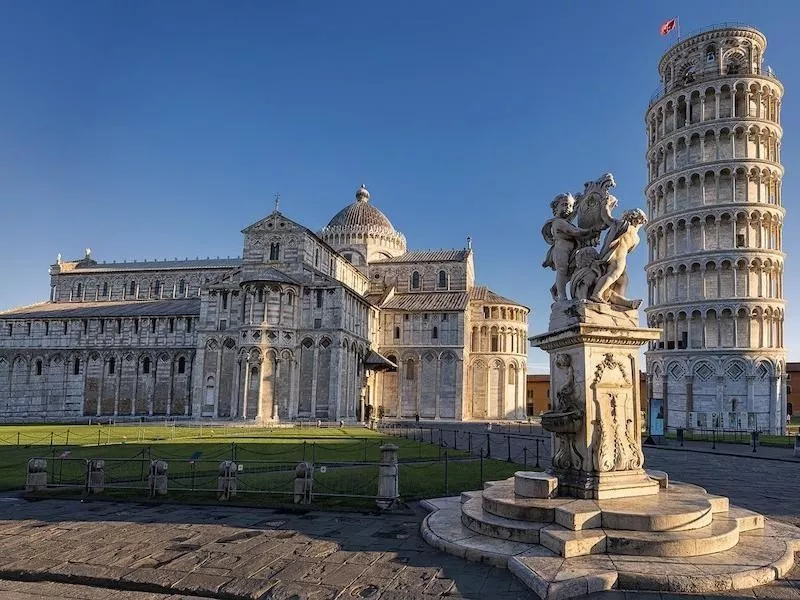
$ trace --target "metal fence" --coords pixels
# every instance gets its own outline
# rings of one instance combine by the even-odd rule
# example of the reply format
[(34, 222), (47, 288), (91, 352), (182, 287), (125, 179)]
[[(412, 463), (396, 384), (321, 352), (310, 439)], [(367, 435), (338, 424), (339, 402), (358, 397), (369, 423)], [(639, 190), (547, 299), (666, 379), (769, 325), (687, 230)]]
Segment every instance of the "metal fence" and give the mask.
[[(383, 433), (409, 440), (413, 440), (459, 451), (489, 459), (503, 460), (539, 469), (550, 464), (550, 450), (551, 438), (549, 433), (539, 433), (542, 427), (531, 424), (508, 424), (499, 426), (495, 424), (483, 431), (476, 431), (447, 427), (437, 427), (424, 424), (394, 423), (380, 423), (379, 430)], [(515, 429), (523, 433), (512, 433)]]

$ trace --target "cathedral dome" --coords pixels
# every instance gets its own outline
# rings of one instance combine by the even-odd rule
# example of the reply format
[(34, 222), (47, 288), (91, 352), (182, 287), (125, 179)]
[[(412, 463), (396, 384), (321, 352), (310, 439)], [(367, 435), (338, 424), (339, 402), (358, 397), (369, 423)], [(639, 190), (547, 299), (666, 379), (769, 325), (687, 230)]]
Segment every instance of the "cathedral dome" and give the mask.
[(327, 225), (325, 230), (346, 230), (366, 228), (377, 228), (395, 232), (394, 228), (386, 216), (378, 209), (369, 203), (370, 194), (363, 184), (356, 192), (356, 201), (347, 206), (336, 214)]

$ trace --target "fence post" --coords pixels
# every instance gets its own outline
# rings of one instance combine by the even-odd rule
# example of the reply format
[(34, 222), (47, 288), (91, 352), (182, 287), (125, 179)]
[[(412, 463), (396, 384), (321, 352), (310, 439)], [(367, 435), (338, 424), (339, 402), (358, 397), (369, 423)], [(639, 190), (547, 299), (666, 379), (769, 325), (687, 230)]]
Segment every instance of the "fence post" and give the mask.
[(306, 444), (307, 444), (306, 440), (303, 441), (302, 452), (302, 461), (305, 462), (306, 458)]
[(312, 464), (315, 464), (316, 462), (316, 442), (312, 442)]
[[(101, 443), (101, 431), (99, 428), (98, 431), (97, 446), (99, 447)], [(52, 437), (52, 432), (51, 435)]]
[(68, 448), (69, 444), (69, 439), (70, 431), (71, 430), (67, 429), (66, 434), (66, 442), (65, 444)]
[(231, 442), (231, 460), (234, 461), (235, 461), (236, 454), (235, 451), (235, 442)]
[(490, 434), (488, 431), (486, 434), (486, 438), (487, 448), (486, 457), (489, 458), (491, 457)]
[[(55, 432), (51, 431), (50, 436), (50, 446), (52, 449), (53, 445), (54, 433)], [(98, 438), (99, 440), (99, 435)], [(98, 444), (99, 446), (99, 441)]]
[(507, 462), (511, 462), (511, 450), (510, 435), (507, 435), (507, 451), (508, 455), (507, 458)]
[(456, 451), (457, 449), (457, 437), (458, 431), (459, 430), (455, 429), (453, 431), (453, 446)]
[(472, 452), (472, 451), (471, 432), (468, 432), (468, 453), (471, 454)]
[(447, 450), (445, 450), (444, 457), (445, 461), (444, 468), (444, 478), (445, 492), (445, 496), (449, 495), (448, 494), (448, 454)]
[(21, 445), (20, 444), (20, 432), (18, 432), (17, 435), (17, 446)]
[(714, 429), (712, 429), (712, 449), (715, 449), (716, 447), (716, 430)]
[(535, 466), (536, 468), (540, 468), (539, 454), (539, 445), (540, 441), (539, 438), (536, 438), (536, 462)]
[(527, 448), (525, 445), (523, 448), (523, 456), (524, 460), (523, 462), (524, 466), (527, 466)]
[(481, 488), (483, 487), (484, 473), (484, 464), (483, 449), (481, 449), (479, 455), (480, 453), (480, 482), (479, 487)]
[(380, 447), (381, 455), (379, 467), (379, 481), (377, 505), (380, 509), (387, 510), (396, 507), (399, 502), (399, 481), (398, 446), (391, 444), (385, 444)]

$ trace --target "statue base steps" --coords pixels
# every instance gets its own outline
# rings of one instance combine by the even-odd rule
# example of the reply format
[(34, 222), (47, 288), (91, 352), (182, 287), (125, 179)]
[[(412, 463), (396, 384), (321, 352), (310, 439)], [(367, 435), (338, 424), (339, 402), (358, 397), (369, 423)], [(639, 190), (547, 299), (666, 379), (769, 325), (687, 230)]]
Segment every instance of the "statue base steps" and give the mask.
[(466, 492), (459, 497), (434, 499), (422, 502), (431, 512), (422, 523), (423, 538), (434, 547), (463, 558), (510, 569), (543, 600), (555, 600), (611, 589), (644, 590), (698, 593), (748, 588), (770, 582), (786, 573), (794, 563), (794, 550), (800, 551), (800, 529), (763, 518), (762, 514), (729, 505), (727, 498), (711, 495), (698, 486), (673, 482), (656, 493), (640, 497), (615, 499), (533, 498), (516, 495), (514, 478), (499, 482), (488, 482), (482, 491)]

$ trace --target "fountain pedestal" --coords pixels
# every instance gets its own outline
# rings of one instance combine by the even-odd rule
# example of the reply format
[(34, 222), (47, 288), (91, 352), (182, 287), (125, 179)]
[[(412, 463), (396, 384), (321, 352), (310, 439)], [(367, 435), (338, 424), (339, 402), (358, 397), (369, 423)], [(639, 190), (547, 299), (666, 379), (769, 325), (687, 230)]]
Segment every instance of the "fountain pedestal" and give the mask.
[[(642, 418), (639, 378), (639, 346), (660, 337), (660, 330), (586, 322), (586, 310), (575, 310), (571, 321), (562, 318), (562, 328), (530, 338), (531, 344), (549, 352), (551, 380), (550, 390), (552, 411), (542, 414), (542, 428), (553, 433), (553, 461), (552, 474), (558, 478), (558, 496), (601, 499), (654, 494), (658, 493), (658, 484), (645, 474), (641, 440)], [(590, 302), (579, 301), (573, 303), (582, 309)]]

